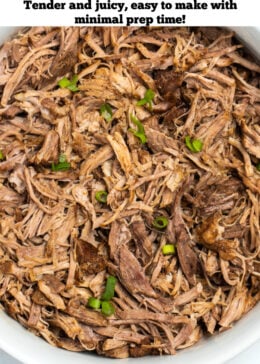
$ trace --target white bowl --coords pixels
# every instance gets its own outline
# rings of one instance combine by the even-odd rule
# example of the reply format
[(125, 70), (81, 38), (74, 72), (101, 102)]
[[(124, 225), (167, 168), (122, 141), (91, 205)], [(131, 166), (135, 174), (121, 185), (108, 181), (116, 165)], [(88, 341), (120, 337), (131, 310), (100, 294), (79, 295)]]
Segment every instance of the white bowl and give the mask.
[[(215, 335), (207, 339), (202, 340), (193, 347), (178, 352), (175, 356), (152, 357), (146, 357), (135, 359), (121, 359), (119, 364), (151, 364), (152, 359), (157, 364), (220, 364), (224, 363), (238, 354), (260, 339), (260, 304), (259, 304), (239, 321), (235, 324), (233, 328), (220, 334)], [(110, 359), (97, 356), (91, 352), (81, 353), (76, 353), (67, 351), (53, 347), (42, 339), (29, 332), (2, 311), (0, 311), (0, 347), (8, 353), (25, 364), (55, 364), (59, 363), (66, 364), (115, 364), (116, 359)]]
[[(120, 360), (120, 364), (131, 362), (131, 364), (150, 364), (151, 360), (156, 361), (156, 364), (169, 363), (180, 364), (219, 364), (224, 363), (241, 352), (260, 339), (260, 303), (255, 308), (234, 325), (232, 329), (222, 333), (201, 341), (193, 347), (181, 351), (175, 356), (152, 357), (147, 357), (135, 359), (124, 359)], [(40, 338), (31, 333), (0, 310), (0, 347), (15, 358), (26, 364), (55, 364), (59, 363), (66, 364), (86, 364), (86, 362), (93, 364), (106, 364), (115, 363), (115, 359), (111, 359), (99, 357), (92, 353), (76, 353), (67, 351), (53, 347)], [(238, 27), (233, 28), (237, 33), (239, 38), (246, 43), (247, 47), (254, 55), (260, 59), (260, 27)], [(17, 27), (0, 27), (0, 43), (16, 31)], [(259, 361), (257, 357), (255, 362)]]

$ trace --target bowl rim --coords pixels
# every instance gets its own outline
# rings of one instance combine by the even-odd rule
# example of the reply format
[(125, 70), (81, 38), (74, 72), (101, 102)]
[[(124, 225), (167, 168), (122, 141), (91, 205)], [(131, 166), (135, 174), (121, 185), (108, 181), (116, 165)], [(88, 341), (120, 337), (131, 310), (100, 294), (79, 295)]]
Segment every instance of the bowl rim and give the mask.
[[(256, 318), (260, 317), (260, 302), (254, 308), (234, 324), (232, 328), (221, 333), (217, 333), (210, 337), (201, 340), (193, 346), (184, 350), (178, 351), (176, 355), (169, 356), (153, 357), (156, 361), (156, 363), (167, 362), (166, 364), (171, 364), (174, 360), (174, 364), (190, 364), (191, 360), (193, 364), (208, 364), (210, 359), (210, 364), (221, 364), (226, 362), (245, 350), (255, 343), (260, 339), (260, 327), (259, 322)], [(86, 356), (91, 364), (104, 364), (104, 360), (108, 364), (115, 364), (115, 359), (107, 358), (99, 356), (91, 352), (76, 353), (67, 351), (50, 345), (46, 341), (24, 328), (16, 321), (10, 317), (1, 309), (0, 314), (1, 329), (0, 332), (0, 348), (13, 357), (25, 364), (57, 364), (57, 360), (65, 364), (70, 364), (73, 362), (76, 364), (86, 364)], [(146, 356), (148, 357), (120, 359), (120, 363), (137, 364), (150, 364), (151, 356)]]

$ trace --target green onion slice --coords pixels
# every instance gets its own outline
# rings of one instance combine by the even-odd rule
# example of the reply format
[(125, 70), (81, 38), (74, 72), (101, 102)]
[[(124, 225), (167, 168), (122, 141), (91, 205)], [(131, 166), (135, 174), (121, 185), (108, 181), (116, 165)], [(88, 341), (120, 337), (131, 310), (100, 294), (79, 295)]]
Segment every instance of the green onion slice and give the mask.
[(185, 139), (185, 143), (188, 149), (194, 153), (197, 153), (201, 151), (203, 147), (203, 142), (201, 140), (197, 139), (192, 140), (190, 137), (191, 136), (186, 136)]
[(142, 144), (145, 144), (147, 141), (147, 136), (146, 138), (144, 127), (142, 123), (132, 114), (130, 116), (132, 122), (137, 126), (137, 130), (135, 130), (131, 128), (128, 130), (132, 133), (137, 137), (139, 138)]
[(117, 278), (113, 276), (109, 276), (107, 279), (104, 293), (102, 294), (101, 298), (103, 301), (107, 301), (111, 300), (114, 296), (115, 291), (115, 287), (117, 280)]
[(175, 254), (175, 246), (172, 244), (167, 244), (162, 247), (162, 251), (163, 255), (171, 255)]
[(111, 107), (110, 104), (106, 103), (104, 104), (102, 104), (100, 108), (100, 113), (101, 115), (107, 122), (111, 122), (113, 117), (113, 112)]
[(71, 166), (69, 162), (63, 162), (65, 163), (60, 163), (56, 164), (52, 163), (51, 169), (53, 170), (51, 171), (66, 171), (71, 168), (69, 167)]
[(62, 88), (67, 88), (71, 83), (67, 77), (62, 78), (60, 81), (59, 79), (58, 85)]
[(77, 75), (73, 75), (71, 80), (71, 84), (77, 84), (78, 80), (78, 76)]
[(164, 216), (160, 216), (156, 218), (155, 218), (153, 222), (153, 226), (158, 229), (163, 229), (167, 227), (168, 223), (168, 219)]
[(260, 162), (256, 165), (256, 168), (259, 172), (260, 170)]
[(147, 89), (143, 98), (136, 103), (137, 106), (142, 106), (148, 104), (149, 108), (152, 109), (152, 102), (154, 98), (155, 94), (155, 92), (153, 90), (149, 89)]
[(59, 163), (57, 164), (52, 163), (51, 169), (53, 170), (51, 171), (68, 171), (66, 170), (70, 169), (71, 165), (68, 161), (67, 163), (66, 156), (63, 154), (62, 153), (59, 157)]
[(1, 149), (0, 151), (0, 161), (4, 160), (4, 155)]
[(59, 159), (59, 163), (63, 163), (67, 162), (66, 155), (64, 154), (60, 154)]
[(196, 139), (192, 141), (192, 145), (195, 152), (199, 152), (201, 151), (203, 147), (203, 143), (199, 140)]
[(95, 198), (98, 202), (103, 203), (107, 203), (107, 197), (108, 193), (106, 191), (100, 190), (102, 191), (97, 191), (95, 194)]
[(75, 92), (79, 91), (78, 87), (76, 85), (72, 84), (71, 84), (67, 87), (70, 91)]
[(106, 316), (110, 316), (114, 314), (115, 310), (115, 309), (111, 302), (107, 301), (102, 301), (101, 304), (101, 312)]
[(58, 83), (58, 86), (62, 88), (66, 88), (73, 92), (75, 92), (79, 90), (77, 86), (78, 81), (78, 77), (77, 75), (73, 75), (72, 79), (70, 80), (66, 77), (62, 78)]
[(101, 301), (98, 299), (94, 297), (90, 297), (88, 300), (88, 306), (91, 308), (95, 309), (99, 309), (101, 306)]

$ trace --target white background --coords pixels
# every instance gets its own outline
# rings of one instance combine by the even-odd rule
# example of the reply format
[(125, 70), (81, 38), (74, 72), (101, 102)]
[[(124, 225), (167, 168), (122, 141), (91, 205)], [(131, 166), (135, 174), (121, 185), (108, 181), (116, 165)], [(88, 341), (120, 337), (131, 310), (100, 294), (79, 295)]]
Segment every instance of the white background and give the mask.
[[(233, 0), (237, 5), (237, 10), (211, 10), (210, 2), (229, 3), (231, 0), (166, 0), (165, 1), (172, 4), (172, 10), (161, 10), (161, 4), (162, 0), (103, 0), (98, 0), (103, 3), (108, 3), (108, 1), (112, 3), (124, 3), (128, 7), (127, 11), (122, 12), (125, 22), (127, 17), (151, 17), (155, 20), (152, 25), (156, 25), (156, 19), (157, 15), (163, 14), (168, 17), (180, 17), (185, 14), (186, 22), (182, 25), (199, 26), (209, 26), (213, 25), (228, 26), (255, 26), (259, 25), (259, 0)], [(75, 17), (85, 17), (87, 13), (91, 16), (96, 16), (95, 8), (96, 0), (91, 0), (92, 10), (71, 10), (68, 8), (70, 0), (34, 0), (32, 2), (48, 4), (52, 2), (56, 3), (60, 3), (64, 2), (66, 5), (64, 10), (26, 10), (24, 0), (1, 0), (0, 5), (0, 26), (29, 26), (44, 25), (48, 26), (55, 25), (74, 25)], [(208, 4), (208, 10), (175, 10), (175, 2), (191, 3), (194, 8), (194, 2)], [(131, 4), (135, 2), (144, 3), (154, 2), (159, 4), (156, 11), (152, 12), (148, 10), (135, 10), (131, 9)], [(105, 10), (100, 13), (101, 16), (110, 17), (119, 16), (118, 10)], [(75, 3), (86, 3), (88, 0), (74, 0)], [(139, 23), (135, 25), (144, 25)]]

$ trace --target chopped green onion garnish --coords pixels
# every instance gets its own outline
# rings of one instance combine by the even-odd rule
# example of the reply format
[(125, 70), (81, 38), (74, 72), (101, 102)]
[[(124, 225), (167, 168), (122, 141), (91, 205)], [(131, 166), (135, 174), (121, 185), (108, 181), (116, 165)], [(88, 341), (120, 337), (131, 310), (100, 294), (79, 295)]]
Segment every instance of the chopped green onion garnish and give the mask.
[(155, 218), (153, 222), (153, 226), (158, 229), (163, 229), (167, 227), (168, 223), (168, 219), (164, 216), (160, 216), (156, 218)]
[(190, 136), (186, 136), (185, 139), (185, 143), (189, 150), (190, 149), (192, 152), (193, 150), (193, 146), (192, 145)]
[(175, 254), (175, 246), (172, 244), (167, 244), (162, 247), (162, 251), (163, 255), (170, 255)]
[(71, 80), (71, 84), (77, 84), (78, 80), (78, 76), (77, 75), (73, 75)]
[(71, 83), (67, 77), (65, 77), (61, 79), (58, 83), (58, 85), (62, 88), (67, 88)]
[(0, 161), (4, 160), (4, 155), (1, 149), (0, 151)]
[(203, 147), (203, 143), (199, 140), (196, 139), (192, 141), (192, 145), (195, 152), (199, 152), (201, 151)]
[(138, 106), (142, 106), (148, 104), (150, 109), (152, 109), (152, 102), (155, 95), (155, 92), (153, 90), (149, 89), (147, 89), (144, 96), (141, 100), (138, 101), (136, 105)]
[(95, 193), (95, 197), (98, 202), (103, 203), (107, 203), (107, 197), (108, 193), (105, 191), (99, 191)]
[(77, 92), (79, 90), (77, 86), (73, 84), (71, 84), (67, 87), (70, 91), (75, 92)]
[(198, 139), (191, 140), (190, 136), (186, 136), (185, 139), (185, 143), (188, 149), (193, 152), (196, 153), (201, 151), (203, 147), (203, 142)]
[(70, 169), (70, 163), (66, 162), (62, 163), (60, 163), (56, 164), (52, 163), (52, 171), (68, 171), (66, 170)]
[(71, 166), (69, 162), (67, 162), (66, 157), (64, 154), (61, 154), (59, 157), (59, 163), (57, 164), (52, 163), (52, 171), (65, 171), (69, 169), (70, 169)]
[(102, 300), (107, 301), (111, 300), (114, 296), (115, 291), (115, 287), (117, 280), (117, 278), (113, 276), (109, 276), (107, 279), (106, 283), (105, 290), (101, 297)]
[(62, 88), (66, 88), (73, 92), (75, 92), (79, 90), (77, 86), (78, 78), (78, 76), (76, 75), (74, 75), (71, 80), (71, 81), (66, 77), (65, 77), (60, 80), (59, 79), (58, 85)]
[(132, 122), (137, 126), (137, 130), (135, 130), (131, 128), (128, 130), (131, 132), (137, 137), (139, 138), (142, 144), (145, 144), (147, 142), (147, 138), (145, 134), (145, 131), (143, 125), (135, 116), (131, 114), (130, 117)]
[(59, 163), (63, 163), (67, 162), (66, 155), (64, 154), (60, 154), (59, 159)]
[(110, 104), (106, 103), (104, 104), (102, 104), (100, 108), (100, 113), (103, 118), (108, 122), (112, 121), (113, 116), (113, 112), (111, 107)]
[(110, 316), (114, 314), (115, 310), (115, 309), (111, 302), (107, 301), (102, 301), (101, 304), (101, 312), (106, 316)]
[(260, 162), (256, 165), (256, 168), (259, 172), (260, 170)]
[(101, 306), (101, 301), (98, 299), (94, 297), (90, 297), (88, 300), (88, 306), (94, 309), (99, 309)]

